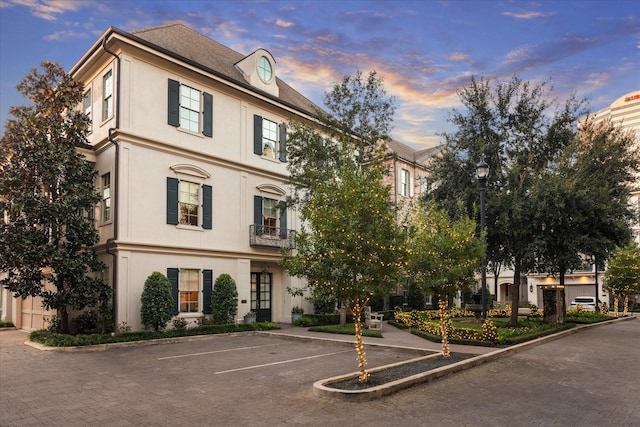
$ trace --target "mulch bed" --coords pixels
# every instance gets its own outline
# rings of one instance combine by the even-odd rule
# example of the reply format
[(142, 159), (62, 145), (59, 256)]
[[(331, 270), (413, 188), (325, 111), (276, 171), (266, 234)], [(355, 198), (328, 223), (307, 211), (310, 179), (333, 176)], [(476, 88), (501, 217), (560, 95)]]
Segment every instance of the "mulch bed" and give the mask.
[(456, 353), (452, 353), (448, 358), (441, 356), (429, 358), (414, 362), (399, 365), (371, 373), (368, 381), (364, 383), (360, 383), (357, 377), (325, 385), (328, 387), (344, 390), (361, 390), (385, 384), (400, 379), (409, 377), (413, 375), (425, 372), (455, 363), (477, 356), (476, 354)]

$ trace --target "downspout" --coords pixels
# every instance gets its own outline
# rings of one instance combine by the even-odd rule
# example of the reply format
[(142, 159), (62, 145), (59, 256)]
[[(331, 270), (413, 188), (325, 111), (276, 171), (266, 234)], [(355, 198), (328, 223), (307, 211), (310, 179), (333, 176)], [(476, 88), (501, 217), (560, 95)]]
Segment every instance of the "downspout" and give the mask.
[(108, 133), (108, 140), (115, 146), (114, 172), (113, 193), (112, 201), (113, 223), (113, 237), (107, 239), (106, 244), (106, 252), (113, 257), (112, 272), (112, 283), (113, 287), (112, 300), (112, 318), (115, 332), (117, 325), (116, 312), (117, 314), (117, 295), (118, 261), (116, 247), (117, 249), (118, 227), (118, 193), (119, 171), (119, 163), (120, 147), (118, 142), (113, 138), (112, 133), (119, 129), (120, 95), (120, 57), (106, 47), (107, 37), (106, 35), (102, 42), (103, 49), (109, 54), (116, 58), (116, 82), (115, 123), (115, 128), (109, 128)]
[(395, 152), (394, 154), (393, 167), (393, 175), (392, 179), (395, 181), (393, 181), (394, 195), (394, 202), (397, 206), (398, 199), (398, 195), (397, 197), (398, 191), (398, 181), (397, 166), (397, 162), (398, 156)]

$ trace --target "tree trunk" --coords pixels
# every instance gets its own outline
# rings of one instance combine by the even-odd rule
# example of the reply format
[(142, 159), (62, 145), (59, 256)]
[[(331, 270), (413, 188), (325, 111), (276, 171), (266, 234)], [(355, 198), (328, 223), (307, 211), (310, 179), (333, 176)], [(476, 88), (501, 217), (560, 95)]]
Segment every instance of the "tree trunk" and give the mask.
[(362, 334), (362, 328), (361, 315), (365, 307), (360, 305), (360, 301), (356, 301), (351, 310), (351, 312), (354, 318), (355, 328), (355, 347), (357, 354), (358, 368), (360, 373), (358, 378), (361, 383), (367, 382), (369, 375), (368, 371), (366, 369), (367, 363), (365, 355)]
[(559, 274), (560, 288), (558, 306), (557, 323), (564, 323), (564, 319), (566, 315), (566, 309), (565, 286), (565, 271), (566, 270), (562, 269)]
[(67, 310), (66, 307), (59, 309), (60, 320), (60, 324), (59, 328), (62, 330), (57, 331), (64, 334), (68, 334), (70, 333), (69, 324), (69, 315)]
[(512, 290), (511, 311), (511, 315), (509, 325), (510, 326), (514, 327), (518, 326), (518, 317), (519, 295), (520, 291), (521, 269), (521, 259), (517, 258), (514, 261), (514, 277)]
[(341, 329), (346, 327), (346, 310), (344, 306), (344, 304), (343, 302), (338, 310), (339, 314), (339, 319)]

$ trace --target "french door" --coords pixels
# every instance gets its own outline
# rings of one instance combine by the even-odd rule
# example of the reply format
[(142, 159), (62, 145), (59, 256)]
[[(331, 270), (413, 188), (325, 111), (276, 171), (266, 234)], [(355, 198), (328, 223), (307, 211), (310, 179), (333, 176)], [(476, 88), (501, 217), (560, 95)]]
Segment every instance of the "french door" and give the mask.
[(251, 310), (256, 312), (257, 321), (271, 321), (272, 312), (271, 311), (271, 307), (272, 273), (251, 273)]

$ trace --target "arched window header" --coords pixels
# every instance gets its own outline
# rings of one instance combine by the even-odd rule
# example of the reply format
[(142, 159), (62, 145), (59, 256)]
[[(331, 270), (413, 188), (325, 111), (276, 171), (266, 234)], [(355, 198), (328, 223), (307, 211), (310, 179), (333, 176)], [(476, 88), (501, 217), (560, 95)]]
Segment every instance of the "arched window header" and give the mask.
[(198, 177), (204, 179), (210, 178), (212, 176), (208, 172), (201, 168), (197, 166), (188, 164), (177, 164), (170, 167), (175, 173), (180, 174)]

